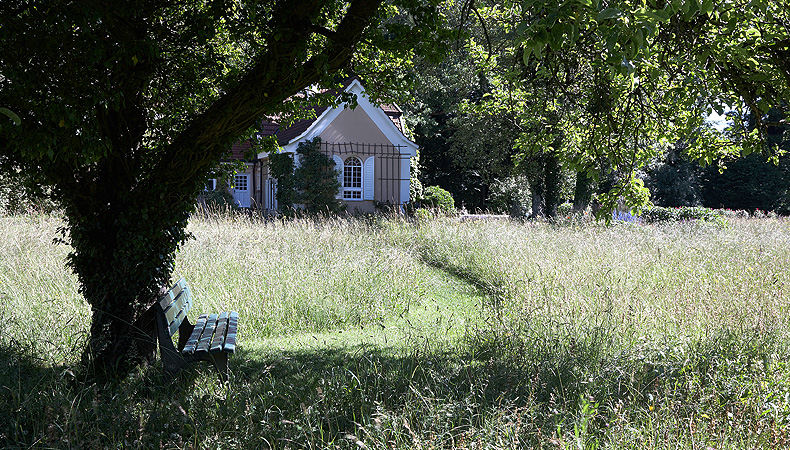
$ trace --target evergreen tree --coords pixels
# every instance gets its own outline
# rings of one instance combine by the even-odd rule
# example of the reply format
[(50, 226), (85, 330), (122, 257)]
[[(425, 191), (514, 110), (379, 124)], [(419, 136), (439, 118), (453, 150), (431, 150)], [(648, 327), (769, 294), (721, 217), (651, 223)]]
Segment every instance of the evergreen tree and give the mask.
[(334, 213), (342, 211), (342, 203), (336, 198), (341, 186), (338, 180), (339, 175), (331, 158), (321, 152), (321, 140), (319, 136), (311, 140), (300, 143), (296, 151), (299, 156), (299, 167), (295, 170), (294, 174), (297, 203), (303, 204), (305, 209), (308, 213)]
[(282, 212), (286, 212), (293, 209), (296, 198), (294, 171), (294, 163), (290, 154), (284, 153), (277, 153), (271, 152), (268, 157), (269, 169), (272, 177), (276, 182), (277, 189), (275, 194), (278, 205), (278, 209)]

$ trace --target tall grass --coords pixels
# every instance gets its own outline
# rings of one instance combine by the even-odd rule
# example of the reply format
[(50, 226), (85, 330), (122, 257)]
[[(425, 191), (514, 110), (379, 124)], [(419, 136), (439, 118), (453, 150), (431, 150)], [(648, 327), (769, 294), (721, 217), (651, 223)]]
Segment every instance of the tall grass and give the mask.
[(563, 448), (788, 448), (790, 418), (788, 294), (790, 287), (790, 226), (783, 220), (731, 220), (725, 228), (691, 224), (664, 226), (570, 227), (504, 222), (460, 222), (438, 219), (415, 224), (395, 219), (345, 219), (266, 221), (240, 214), (216, 214), (193, 217), (188, 228), (195, 238), (184, 245), (177, 258), (176, 276), (185, 276), (194, 290), (197, 312), (233, 309), (241, 312), (240, 349), (231, 361), (232, 382), (222, 387), (207, 365), (182, 371), (173, 385), (163, 385), (158, 366), (143, 369), (124, 380), (98, 387), (72, 375), (76, 352), (87, 331), (87, 307), (79, 296), (74, 278), (62, 266), (68, 248), (51, 243), (60, 220), (45, 216), (0, 217), (0, 408), (11, 412), (0, 421), (0, 448)]
[(774, 327), (787, 328), (788, 289), (790, 274), (786, 269), (790, 256), (790, 235), (786, 222), (740, 220), (725, 228), (693, 224), (658, 227), (633, 226), (569, 228), (555, 228), (539, 225), (515, 226), (507, 222), (487, 223), (473, 222), (456, 226), (433, 222), (419, 228), (412, 246), (424, 261), (458, 275), (488, 291), (499, 312), (511, 314), (518, 322), (534, 316), (570, 324), (592, 323), (603, 314), (611, 316), (621, 329), (635, 335), (658, 336), (699, 335), (713, 328), (758, 329)]
[(176, 272), (186, 277), (194, 287), (195, 294), (210, 309), (222, 308), (238, 310), (245, 319), (245, 336), (259, 338), (305, 331), (321, 332), (334, 329), (382, 324), (393, 317), (407, 313), (410, 306), (419, 304), (437, 275), (383, 237), (387, 229), (365, 222), (351, 219), (331, 218), (319, 221), (303, 219), (286, 221), (262, 221), (246, 216), (232, 216), (218, 220), (197, 220), (190, 223), (189, 230), (196, 238), (186, 244), (179, 255)]

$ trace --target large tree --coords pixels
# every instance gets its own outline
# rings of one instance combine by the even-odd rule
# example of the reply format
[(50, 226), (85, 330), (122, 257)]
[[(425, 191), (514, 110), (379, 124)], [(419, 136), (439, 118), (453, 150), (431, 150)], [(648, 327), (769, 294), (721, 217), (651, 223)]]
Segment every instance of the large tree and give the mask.
[[(0, 117), (0, 163), (5, 169), (21, 170), (48, 186), (65, 215), (64, 239), (72, 246), (67, 265), (77, 274), (82, 294), (92, 310), (92, 323), (83, 361), (99, 375), (121, 374), (151, 354), (153, 346), (149, 308), (170, 279), (177, 247), (188, 237), (185, 228), (198, 191), (233, 141), (244, 135), (261, 117), (304, 111), (302, 104), (284, 101), (311, 84), (331, 81), (333, 76), (350, 65), (364, 73), (398, 50), (408, 51), (437, 29), (435, 8), (424, 2), (385, 3), (381, 0), (280, 0), (268, 1), (192, 0), (188, 1), (140, 0), (120, 2), (77, 0), (67, 2), (7, 0), (0, 11), (0, 106), (4, 108)], [(409, 13), (385, 25), (384, 19), (405, 10)]]

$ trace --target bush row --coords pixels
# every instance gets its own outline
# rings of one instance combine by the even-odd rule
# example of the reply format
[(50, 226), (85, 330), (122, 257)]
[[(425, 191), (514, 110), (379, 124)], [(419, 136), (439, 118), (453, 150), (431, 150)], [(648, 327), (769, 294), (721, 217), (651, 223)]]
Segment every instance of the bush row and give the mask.
[(641, 217), (643, 223), (648, 224), (699, 220), (711, 222), (723, 222), (724, 216), (721, 211), (703, 207), (667, 207), (653, 206), (642, 210)]

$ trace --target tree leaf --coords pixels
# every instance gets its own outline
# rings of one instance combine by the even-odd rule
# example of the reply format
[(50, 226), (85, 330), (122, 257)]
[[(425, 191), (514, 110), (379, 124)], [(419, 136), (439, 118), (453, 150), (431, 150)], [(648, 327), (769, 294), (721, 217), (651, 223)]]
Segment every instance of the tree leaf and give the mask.
[(21, 125), (21, 119), (17, 114), (10, 110), (6, 108), (2, 107), (0, 107), (0, 113), (1, 113), (9, 117), (14, 123), (17, 126)]
[(596, 21), (600, 22), (604, 20), (622, 17), (623, 16), (623, 12), (616, 8), (608, 8), (601, 11), (597, 16)]
[(658, 10), (640, 9), (634, 14), (637, 19), (650, 21), (651, 20), (661, 22), (666, 22), (670, 20), (670, 15), (667, 11), (663, 10)]

